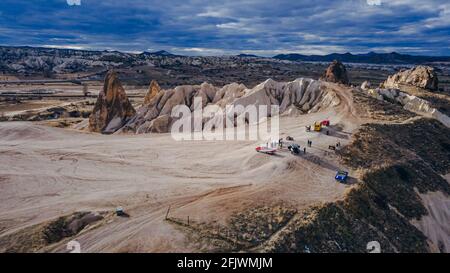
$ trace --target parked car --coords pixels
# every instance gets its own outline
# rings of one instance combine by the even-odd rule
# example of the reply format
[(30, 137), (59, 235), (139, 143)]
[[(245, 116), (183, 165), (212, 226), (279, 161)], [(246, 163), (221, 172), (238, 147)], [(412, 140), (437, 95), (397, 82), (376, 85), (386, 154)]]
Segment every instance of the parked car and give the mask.
[(348, 177), (348, 172), (344, 171), (338, 171), (336, 174), (335, 179), (340, 182), (346, 182), (346, 181)]
[(300, 146), (297, 144), (292, 144), (288, 146), (289, 152), (290, 150), (292, 154), (299, 154), (300, 152)]
[(324, 120), (321, 122), (322, 126), (330, 126), (330, 121), (328, 120)]

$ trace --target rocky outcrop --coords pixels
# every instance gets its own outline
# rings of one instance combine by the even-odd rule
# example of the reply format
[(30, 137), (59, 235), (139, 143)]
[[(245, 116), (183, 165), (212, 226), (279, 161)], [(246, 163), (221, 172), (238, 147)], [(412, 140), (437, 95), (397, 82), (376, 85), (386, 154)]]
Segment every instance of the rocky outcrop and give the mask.
[[(251, 89), (245, 90), (245, 95), (237, 99), (233, 103), (233, 105), (241, 105), (245, 106), (252, 105), (258, 106), (263, 105), (278, 105), (280, 113), (290, 110), (292, 106), (304, 113), (317, 112), (321, 107), (325, 107), (331, 105), (331, 100), (325, 99), (328, 96), (333, 96), (334, 93), (329, 92), (320, 82), (312, 79), (301, 78), (291, 82), (277, 82), (271, 79), (269, 79)], [(269, 114), (271, 114), (269, 109)]]
[[(326, 88), (326, 84), (311, 79), (301, 78), (291, 82), (279, 82), (269, 79), (251, 89), (247, 89), (244, 85), (235, 83), (229, 84), (219, 88), (207, 83), (191, 86), (179, 86), (173, 89), (165, 90), (155, 93), (154, 97), (147, 103), (138, 109), (136, 115), (131, 118), (118, 132), (148, 133), (153, 132), (162, 133), (170, 131), (171, 126), (177, 119), (171, 117), (172, 109), (178, 105), (186, 105), (192, 112), (197, 107), (194, 103), (195, 98), (202, 98), (202, 107), (213, 104), (223, 109), (228, 105), (242, 106), (246, 107), (250, 105), (258, 106), (263, 105), (278, 105), (280, 112), (289, 115), (295, 115), (305, 113), (316, 112), (322, 108), (339, 104), (339, 99), (333, 91)], [(270, 107), (268, 107), (268, 116), (272, 115)], [(224, 115), (230, 115), (235, 113), (224, 113)], [(236, 114), (240, 115), (239, 111), (237, 108)], [(202, 121), (204, 125), (208, 119)], [(235, 117), (228, 116), (231, 120)], [(213, 118), (221, 118), (217, 116)]]
[(394, 88), (401, 89), (401, 85), (412, 86), (417, 87), (434, 91), (438, 89), (438, 77), (435, 71), (432, 67), (424, 66), (417, 66), (411, 69), (402, 71), (395, 74), (388, 77), (388, 78), (382, 85), (383, 88)]
[(136, 112), (128, 99), (124, 89), (119, 80), (116, 72), (111, 71), (106, 74), (103, 90), (100, 92), (93, 110), (89, 118), (89, 130), (93, 132), (105, 133), (106, 134), (113, 133), (123, 126)]
[(405, 109), (423, 116), (436, 119), (446, 126), (450, 128), (450, 117), (441, 112), (437, 109), (428, 101), (422, 98), (412, 95), (410, 95), (397, 89), (384, 89), (380, 88), (372, 89), (367, 88), (365, 89), (360, 89), (367, 94), (379, 100), (383, 101), (387, 101), (395, 103), (399, 103)]
[[(119, 132), (130, 132), (141, 133), (158, 132), (160, 133), (169, 131), (173, 119), (164, 117), (159, 119), (158, 121), (152, 122), (155, 119), (165, 116), (170, 117), (173, 108), (178, 105), (186, 105), (192, 112), (194, 109), (194, 98), (202, 98), (203, 107), (212, 102), (216, 94), (219, 89), (208, 83), (202, 83), (204, 84), (191, 86), (191, 85), (178, 86), (173, 89), (163, 90), (158, 93), (151, 99), (149, 103), (144, 105), (138, 109), (136, 115), (131, 118), (123, 127)], [(162, 129), (167, 128), (167, 130)]]
[(144, 105), (149, 104), (153, 98), (157, 96), (157, 94), (162, 90), (157, 82), (158, 81), (152, 80), (148, 91), (145, 97), (144, 98)]
[(322, 80), (335, 83), (349, 84), (349, 80), (345, 66), (339, 61), (335, 60), (328, 67), (321, 79)]

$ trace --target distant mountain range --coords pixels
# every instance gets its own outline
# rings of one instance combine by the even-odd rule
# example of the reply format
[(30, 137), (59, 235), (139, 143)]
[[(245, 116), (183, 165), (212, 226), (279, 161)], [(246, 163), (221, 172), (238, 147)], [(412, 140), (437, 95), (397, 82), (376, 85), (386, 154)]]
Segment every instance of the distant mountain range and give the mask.
[(342, 62), (353, 63), (361, 63), (384, 64), (420, 64), (434, 62), (450, 62), (450, 56), (418, 56), (414, 55), (402, 54), (396, 52), (388, 53), (379, 53), (371, 52), (366, 54), (353, 54), (349, 53), (341, 54), (335, 53), (327, 55), (316, 55), (288, 54), (280, 54), (273, 57), (273, 58), (281, 60), (298, 61), (323, 62), (330, 62), (334, 60), (338, 60)]
[(163, 50), (154, 52), (130, 53), (115, 51), (97, 51), (51, 48), (0, 46), (0, 73), (7, 74), (34, 75), (48, 75), (66, 73), (77, 73), (82, 72), (91, 73), (107, 69), (116, 68), (144, 67), (148, 66), (157, 67), (178, 67), (182, 65), (195, 69), (202, 68), (213, 68), (222, 69), (226, 67), (245, 67), (251, 64), (262, 64), (270, 66), (277, 66), (285, 63), (285, 60), (296, 61), (322, 62), (327, 63), (337, 60), (347, 63), (363, 63), (398, 66), (431, 63), (435, 67), (439, 61), (450, 64), (450, 57), (415, 56), (396, 53), (372, 53), (354, 55), (350, 53), (340, 54), (331, 54), (322, 56), (316, 55), (284, 54), (271, 57), (262, 57), (250, 54), (241, 54), (233, 56), (188, 56), (176, 55)]
[(240, 57), (246, 58), (244, 57), (253, 58), (261, 58), (261, 57), (256, 55), (250, 54), (240, 54), (235, 56)]
[(163, 56), (179, 56), (177, 55), (176, 55), (164, 50), (159, 50), (161, 51), (151, 52), (144, 52), (141, 54), (146, 55)]

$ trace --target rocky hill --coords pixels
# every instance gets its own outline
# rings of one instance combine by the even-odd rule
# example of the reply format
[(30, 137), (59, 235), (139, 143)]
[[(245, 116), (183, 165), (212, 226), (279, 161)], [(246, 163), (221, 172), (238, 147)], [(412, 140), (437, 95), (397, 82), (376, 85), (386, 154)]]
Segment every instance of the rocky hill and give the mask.
[(218, 67), (242, 65), (248, 62), (247, 58), (251, 58), (255, 61), (280, 63), (279, 60), (244, 55), (236, 56), (204, 57), (192, 57), (175, 55), (165, 51), (150, 52), (145, 52), (138, 54), (113, 51), (95, 51), (49, 48), (17, 47), (0, 47), (0, 71), (7, 73), (16, 73), (29, 74), (40, 73), (44, 71), (51, 73), (68, 73), (83, 72), (99, 68), (125, 67), (147, 65), (161, 67), (175, 65), (204, 66), (209, 66), (213, 65)]
[(383, 87), (388, 88), (398, 88), (402, 85), (406, 85), (413, 86), (434, 91), (438, 91), (438, 78), (437, 74), (434, 69), (434, 68), (426, 66), (417, 66), (407, 70), (401, 71), (389, 77), (382, 85)]
[(320, 78), (323, 80), (336, 83), (349, 84), (349, 80), (346, 68), (340, 61), (336, 60), (334, 60), (329, 66), (322, 77)]
[[(142, 86), (150, 84), (150, 80), (156, 80), (164, 88), (187, 84), (198, 85), (205, 81), (220, 87), (231, 82), (239, 82), (252, 87), (269, 78), (279, 81), (290, 81), (298, 77), (319, 78), (330, 62), (337, 60), (345, 63), (348, 75), (353, 84), (360, 84), (366, 80), (370, 80), (374, 83), (379, 84), (390, 74), (397, 72), (402, 69), (409, 69), (417, 60), (405, 58), (400, 61), (381, 61), (374, 57), (360, 61), (349, 58), (343, 58), (342, 56), (357, 56), (350, 54), (334, 54), (323, 56), (311, 56), (307, 58), (286, 58), (277, 56), (273, 58), (269, 58), (248, 54), (240, 54), (236, 56), (185, 56), (175, 55), (165, 51), (136, 53), (130, 53), (114, 51), (96, 51), (49, 48), (17, 47), (0, 47), (0, 76), (5, 74), (5, 79), (16, 78), (20, 80), (41, 79), (102, 80), (108, 70), (114, 69), (121, 74), (123, 83)], [(434, 67), (442, 80), (441, 89), (450, 90), (450, 66), (445, 57), (439, 58), (426, 59), (418, 63), (428, 63)], [(385, 56), (373, 53), (369, 56)]]
[[(157, 82), (152, 81), (143, 104), (135, 113), (128, 101), (125, 92), (118, 79), (116, 73), (111, 72), (106, 76), (104, 89), (100, 94), (93, 112), (90, 118), (90, 131), (106, 133), (121, 132), (146, 133), (153, 132), (164, 133), (169, 132), (172, 124), (176, 121), (171, 115), (173, 108), (179, 105), (185, 105), (193, 112), (195, 108), (194, 102), (196, 98), (202, 99), (202, 107), (209, 105), (217, 105), (223, 109), (227, 105), (251, 106), (270, 105), (278, 105), (280, 114), (296, 115), (304, 113), (318, 112), (323, 107), (338, 104), (339, 100), (336, 94), (322, 83), (312, 79), (300, 78), (290, 82), (279, 82), (269, 79), (251, 89), (246, 88), (243, 84), (232, 83), (219, 88), (207, 83), (199, 85), (188, 85), (178, 86), (173, 89), (161, 90)], [(234, 119), (234, 113), (225, 113), (224, 118)], [(207, 120), (203, 120), (202, 126), (206, 126)], [(269, 108), (268, 115), (272, 114)]]
[(99, 94), (97, 101), (91, 114), (89, 120), (89, 127), (90, 131), (108, 134), (116, 131), (135, 114), (135, 110), (129, 101), (116, 73), (114, 71), (110, 71), (106, 76), (103, 89)]
[(388, 53), (380, 53), (370, 52), (366, 54), (350, 54), (352, 53), (339, 54), (335, 53), (326, 55), (306, 55), (291, 53), (293, 54), (282, 54), (274, 56), (275, 59), (295, 61), (302, 61), (325, 62), (330, 62), (334, 60), (338, 60), (342, 62), (359, 63), (391, 64), (420, 64), (434, 62), (450, 62), (450, 57), (448, 56), (437, 57), (431, 56), (417, 56), (405, 54), (400, 54), (396, 52)]

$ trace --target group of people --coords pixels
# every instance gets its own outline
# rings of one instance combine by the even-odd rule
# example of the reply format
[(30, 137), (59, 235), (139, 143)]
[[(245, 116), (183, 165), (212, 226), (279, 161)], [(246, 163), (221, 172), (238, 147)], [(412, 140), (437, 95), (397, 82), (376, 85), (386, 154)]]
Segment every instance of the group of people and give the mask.
[[(278, 146), (280, 150), (281, 149), (283, 148), (284, 141), (283, 143), (283, 138), (280, 138), (278, 142)], [(312, 147), (312, 142), (311, 140), (307, 140), (307, 147)], [(339, 148), (341, 145), (340, 141), (339, 143), (338, 141), (335, 146), (337, 148)], [(290, 136), (285, 139), (289, 140), (295, 140)], [(306, 145), (303, 149), (303, 151), (306, 155)], [(327, 129), (326, 134), (329, 135), (329, 130), (328, 131)], [(308, 130), (308, 127), (310, 128), (310, 126), (309, 126), (305, 126)]]
[[(280, 150), (281, 149), (283, 148), (283, 144), (284, 144), (283, 138), (280, 138), (278, 142), (278, 146)], [(307, 145), (309, 147), (313, 146), (312, 145), (312, 141), (308, 140)], [(306, 147), (305, 148), (304, 146), (303, 151), (306, 155)], [(291, 137), (286, 138), (289, 140), (293, 140), (293, 138)]]
[[(280, 138), (278, 142), (278, 146), (281, 150), (283, 147), (283, 138)], [(307, 147), (312, 147), (312, 142), (311, 140), (307, 140)], [(335, 146), (337, 148), (339, 148), (341, 145), (340, 141), (339, 143), (338, 141)], [(306, 147), (304, 147), (303, 150), (306, 155)]]

